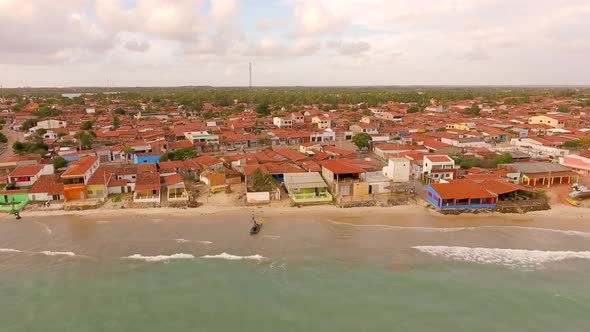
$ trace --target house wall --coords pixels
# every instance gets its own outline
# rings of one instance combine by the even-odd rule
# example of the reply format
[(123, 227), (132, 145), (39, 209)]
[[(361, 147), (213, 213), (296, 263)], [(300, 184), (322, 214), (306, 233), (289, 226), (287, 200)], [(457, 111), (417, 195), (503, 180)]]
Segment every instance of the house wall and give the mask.
[[(429, 185), (427, 192), (427, 200), (434, 206), (440, 210), (457, 210), (457, 209), (461, 210), (484, 209), (491, 209), (496, 208), (496, 199), (493, 199), (493, 204), (483, 204), (475, 203), (468, 205), (464, 205), (444, 204), (443, 200), (433, 187)], [(475, 198), (477, 199), (472, 199), (472, 202), (479, 202), (479, 199)]]
[(410, 160), (406, 158), (398, 158), (394, 159), (389, 159), (388, 165), (383, 167), (383, 174), (390, 179), (395, 182), (405, 182), (409, 181), (410, 177)]
[(590, 175), (590, 159), (579, 156), (573, 155), (568, 155), (570, 156), (560, 157), (559, 160), (560, 164), (564, 166), (572, 168), (573, 170), (582, 175)]
[(106, 197), (107, 193), (106, 187), (102, 184), (98, 184), (94, 185), (87, 185), (86, 187), (88, 198), (99, 198), (101, 199)]
[(88, 198), (85, 185), (81, 184), (77, 185), (65, 185), (64, 188), (64, 195), (65, 199), (70, 200), (77, 200), (84, 199)]
[[(32, 194), (30, 193), (28, 194), (29, 198), (29, 201), (52, 201), (54, 196), (47, 193), (36, 193)], [(60, 199), (64, 199), (64, 195), (60, 195)]]
[(326, 182), (327, 184), (332, 185), (335, 180), (334, 179), (334, 173), (328, 169), (324, 167), (322, 167), (322, 176)]

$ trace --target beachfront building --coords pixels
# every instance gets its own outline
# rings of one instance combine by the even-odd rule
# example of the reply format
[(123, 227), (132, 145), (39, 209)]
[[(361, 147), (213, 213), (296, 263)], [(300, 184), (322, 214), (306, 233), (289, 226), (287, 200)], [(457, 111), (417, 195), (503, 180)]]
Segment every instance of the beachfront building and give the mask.
[(585, 152), (579, 155), (570, 155), (559, 158), (560, 164), (566, 167), (570, 168), (579, 174), (586, 176), (590, 175), (590, 151)]
[(28, 188), (32, 186), (42, 175), (49, 175), (54, 173), (54, 168), (52, 164), (37, 164), (39, 165), (34, 165), (18, 166), (9, 174), (8, 179), (8, 183), (12, 184), (15, 188)]
[(160, 174), (156, 172), (151, 173), (147, 172), (137, 174), (137, 179), (135, 185), (135, 190), (133, 194), (133, 203), (152, 203), (159, 204), (161, 201), (161, 189)]
[(325, 180), (329, 188), (333, 195), (341, 197), (356, 196), (365, 196), (369, 194), (369, 186), (367, 182), (361, 180), (361, 175), (366, 172), (363, 168), (356, 166), (344, 159), (334, 159), (322, 163), (322, 176)]
[(547, 162), (518, 162), (504, 165), (510, 172), (508, 176), (515, 179), (515, 183), (525, 185), (536, 187), (537, 186), (547, 186), (563, 184), (570, 184), (577, 183), (580, 175), (573, 171), (569, 168), (555, 163)]
[(290, 173), (284, 174), (284, 182), (288, 192), (289, 196), (294, 203), (299, 204), (315, 204), (332, 203), (332, 195), (328, 192), (328, 187), (319, 172), (307, 172), (305, 173)]
[(166, 186), (167, 194), (167, 198), (168, 202), (187, 202), (189, 198), (188, 192), (185, 187), (185, 184), (183, 180), (181, 175), (177, 174), (173, 174), (165, 177), (164, 182)]
[(185, 132), (184, 135), (187, 140), (194, 144), (196, 143), (215, 144), (219, 144), (219, 135), (211, 134), (210, 134), (206, 131), (194, 131), (190, 132)]
[(28, 193), (28, 189), (14, 189), (10, 190), (4, 189), (6, 190), (0, 190), (0, 211), (17, 211), (23, 208), (27, 204), (29, 200)]
[(224, 173), (211, 170), (204, 170), (199, 176), (200, 181), (207, 185), (209, 188), (212, 193), (218, 192), (225, 191), (228, 186), (226, 177)]
[(497, 203), (496, 195), (487, 190), (481, 185), (471, 180), (463, 179), (459, 180), (451, 180), (447, 183), (433, 183), (428, 186), (427, 195), (428, 201), (439, 210), (460, 209), (464, 210), (469, 209), (474, 209), (495, 208)]
[(66, 200), (80, 200), (87, 199), (88, 197), (86, 189), (86, 185), (91, 177), (98, 168), (100, 163), (99, 158), (95, 156), (90, 156), (88, 157), (83, 157), (76, 161), (71, 162), (65, 172), (61, 176), (64, 186), (64, 195)]
[(31, 187), (28, 192), (28, 196), (30, 201), (39, 201), (44, 202), (49, 201), (64, 200), (64, 186), (63, 182), (58, 174), (52, 174), (50, 175), (41, 175), (37, 181)]
[(388, 161), (388, 165), (383, 167), (382, 171), (383, 175), (392, 181), (397, 183), (402, 182), (408, 182), (410, 179), (410, 171), (411, 167), (409, 159), (404, 157), (400, 158), (390, 157)]

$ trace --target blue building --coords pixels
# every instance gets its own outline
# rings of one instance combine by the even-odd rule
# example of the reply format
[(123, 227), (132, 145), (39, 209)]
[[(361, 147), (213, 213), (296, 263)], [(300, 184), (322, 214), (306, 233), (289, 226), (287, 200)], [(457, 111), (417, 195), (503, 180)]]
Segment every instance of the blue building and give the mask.
[(154, 163), (158, 163), (160, 161), (161, 153), (148, 152), (146, 153), (137, 153), (133, 155), (133, 160), (134, 164)]
[(497, 195), (487, 190), (482, 185), (470, 180), (463, 179), (459, 180), (451, 180), (447, 183), (437, 183), (428, 185), (427, 200), (439, 210), (460, 209), (491, 209), (496, 208), (497, 200)]

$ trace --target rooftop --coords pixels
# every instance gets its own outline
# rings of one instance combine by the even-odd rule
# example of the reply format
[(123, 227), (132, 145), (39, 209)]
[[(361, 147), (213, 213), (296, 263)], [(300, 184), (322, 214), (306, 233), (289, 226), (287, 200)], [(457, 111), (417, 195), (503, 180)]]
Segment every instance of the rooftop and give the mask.
[(323, 188), (328, 187), (319, 173), (317, 172), (306, 172), (304, 173), (289, 173), (284, 175), (284, 180), (286, 187), (290, 189), (313, 188)]

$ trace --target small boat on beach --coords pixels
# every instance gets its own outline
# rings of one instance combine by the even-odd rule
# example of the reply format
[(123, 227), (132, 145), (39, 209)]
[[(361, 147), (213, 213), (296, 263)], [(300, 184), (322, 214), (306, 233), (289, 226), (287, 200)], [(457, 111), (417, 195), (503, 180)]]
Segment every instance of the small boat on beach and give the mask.
[(568, 195), (572, 198), (582, 199), (590, 197), (590, 188), (587, 187), (583, 185), (578, 184), (573, 186), (573, 191)]
[(262, 220), (257, 221), (257, 220), (254, 219), (254, 224), (251, 228), (250, 231), (250, 235), (255, 235), (259, 233), (262, 227)]
[(579, 207), (580, 206), (580, 202), (576, 200), (571, 198), (567, 198), (566, 201), (571, 205), (575, 207)]

